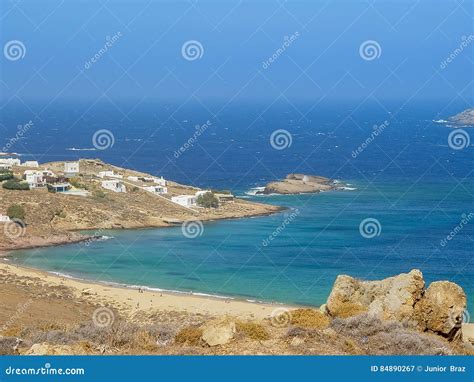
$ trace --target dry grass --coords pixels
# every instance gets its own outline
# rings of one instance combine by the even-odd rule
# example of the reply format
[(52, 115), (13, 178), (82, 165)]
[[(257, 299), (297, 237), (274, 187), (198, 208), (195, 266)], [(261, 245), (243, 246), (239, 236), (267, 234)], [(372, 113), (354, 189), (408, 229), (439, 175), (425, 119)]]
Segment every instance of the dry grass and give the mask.
[(270, 339), (270, 336), (268, 332), (262, 324), (257, 322), (236, 322), (236, 328), (239, 333), (241, 333), (247, 337), (259, 341), (264, 341)]
[(335, 317), (342, 318), (347, 318), (356, 316), (367, 312), (367, 308), (355, 303), (346, 303), (342, 305), (337, 309), (331, 311), (331, 315)]
[(330, 319), (324, 314), (317, 310), (309, 309), (298, 309), (291, 312), (291, 324), (295, 326), (307, 328), (324, 329), (328, 327), (330, 323)]
[(331, 326), (340, 336), (354, 341), (352, 345), (347, 350), (352, 354), (356, 353), (357, 347), (364, 350), (365, 354), (382, 355), (448, 355), (454, 353), (448, 342), (437, 336), (420, 333), (406, 328), (400, 323), (393, 321), (383, 321), (373, 316), (367, 314), (363, 314), (358, 316), (345, 319), (338, 318), (333, 320)]
[(194, 326), (189, 326), (191, 327), (186, 327), (182, 329), (176, 334), (175, 338), (175, 342), (179, 344), (184, 344), (192, 346), (197, 346), (200, 344), (201, 340), (202, 333), (202, 329)]

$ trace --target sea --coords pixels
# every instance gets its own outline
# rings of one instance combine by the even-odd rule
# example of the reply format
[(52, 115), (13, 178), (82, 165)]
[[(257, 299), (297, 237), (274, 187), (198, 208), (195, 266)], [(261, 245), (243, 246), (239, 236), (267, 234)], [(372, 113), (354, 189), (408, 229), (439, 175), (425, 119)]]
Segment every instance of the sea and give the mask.
[[(76, 101), (28, 104), (11, 102), (2, 109), (0, 144), (21, 155), (22, 160), (50, 161), (95, 158), (120, 166), (138, 170), (197, 187), (231, 190), (237, 196), (250, 200), (287, 207), (274, 215), (204, 223), (193, 237), (184, 234), (181, 226), (159, 229), (99, 231), (104, 240), (48, 248), (14, 251), (8, 261), (73, 277), (102, 282), (236, 299), (317, 306), (325, 302), (338, 275), (345, 274), (368, 280), (380, 279), (415, 269), (421, 269), (427, 283), (438, 280), (450, 280), (462, 286), (467, 293), (469, 308), (474, 307), (474, 219), (473, 130), (468, 128), (454, 129), (445, 120), (468, 107), (463, 101), (370, 100), (365, 101), (275, 102), (258, 101), (238, 104), (221, 102), (148, 102), (130, 101), (119, 103)], [(313, 174), (337, 179), (342, 189), (318, 194), (294, 195), (256, 195), (256, 191), (270, 181), (285, 177), (289, 173)], [(98, 131), (109, 134), (107, 143), (101, 146), (92, 140)], [(31, 121), (27, 131), (14, 142), (18, 131)]]

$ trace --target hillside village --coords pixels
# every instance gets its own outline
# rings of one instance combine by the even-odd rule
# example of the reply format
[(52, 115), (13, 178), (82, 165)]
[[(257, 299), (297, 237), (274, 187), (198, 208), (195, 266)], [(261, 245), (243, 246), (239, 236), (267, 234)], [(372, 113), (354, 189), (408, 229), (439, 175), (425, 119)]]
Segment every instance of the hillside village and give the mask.
[[(87, 159), (71, 162), (55, 162), (40, 164), (35, 161), (22, 162), (17, 157), (0, 158), (0, 224), (4, 225), (21, 220), (25, 227), (21, 237), (10, 238), (6, 235), (7, 229), (0, 229), (0, 250), (59, 244), (84, 240), (84, 236), (75, 231), (85, 230), (160, 227), (180, 224), (187, 220), (213, 220), (263, 215), (282, 210), (278, 207), (237, 199), (228, 191), (211, 190), (182, 185), (166, 179), (148, 174), (107, 164), (99, 160)], [(8, 212), (13, 206), (24, 211), (24, 216), (15, 216)]]

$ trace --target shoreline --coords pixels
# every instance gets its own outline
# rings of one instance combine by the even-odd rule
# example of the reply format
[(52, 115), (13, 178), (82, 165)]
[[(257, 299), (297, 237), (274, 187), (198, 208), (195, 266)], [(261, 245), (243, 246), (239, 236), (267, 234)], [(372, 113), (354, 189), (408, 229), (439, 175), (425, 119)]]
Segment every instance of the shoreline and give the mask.
[(309, 308), (309, 306), (302, 306), (277, 302), (273, 303), (228, 296), (213, 295), (199, 292), (183, 292), (150, 287), (110, 282), (83, 279), (73, 276), (56, 272), (26, 267), (1, 258), (0, 263), (0, 270), (12, 273), (18, 277), (39, 278), (42, 283), (46, 283), (51, 286), (66, 286), (73, 290), (76, 298), (82, 298), (87, 297), (101, 305), (114, 308), (127, 315), (131, 315), (140, 311), (161, 310), (174, 312), (179, 311), (197, 314), (208, 314), (212, 316), (230, 315), (245, 319), (264, 319), (271, 318), (273, 312), (277, 309), (295, 309), (303, 307)]
[[(164, 224), (137, 226), (135, 227), (125, 227), (121, 228), (115, 227), (106, 228), (102, 227), (95, 227), (75, 229), (72, 229), (65, 231), (78, 236), (71, 238), (64, 235), (53, 236), (49, 242), (46, 238), (42, 243), (26, 244), (16, 241), (16, 246), (9, 248), (0, 248), (0, 256), (4, 256), (8, 257), (8, 253), (12, 251), (23, 250), (32, 250), (38, 248), (42, 248), (55, 247), (64, 245), (75, 244), (90, 240), (95, 241), (93, 235), (83, 235), (79, 232), (88, 231), (106, 231), (141, 230), (145, 230), (171, 228), (180, 226), (182, 223), (175, 224), (169, 223), (162, 223)], [(269, 205), (276, 209), (273, 211), (265, 212), (248, 215), (233, 217), (214, 218), (206, 219), (194, 219), (204, 222), (215, 222), (231, 220), (246, 219), (268, 216), (280, 213), (289, 209), (289, 207)]]

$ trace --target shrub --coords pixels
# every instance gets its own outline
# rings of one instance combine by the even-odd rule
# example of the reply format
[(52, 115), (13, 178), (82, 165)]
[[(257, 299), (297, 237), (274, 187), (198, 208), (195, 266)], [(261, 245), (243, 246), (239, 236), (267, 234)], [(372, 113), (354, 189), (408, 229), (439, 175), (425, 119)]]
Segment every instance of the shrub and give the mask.
[(104, 192), (100, 190), (95, 190), (93, 193), (94, 198), (101, 199), (105, 198), (105, 196), (106, 196)]
[(211, 189), (211, 192), (215, 194), (221, 194), (230, 195), (231, 193), (231, 191), (229, 190), (223, 190)]
[(86, 184), (82, 183), (78, 177), (74, 177), (69, 179), (69, 183), (74, 187), (80, 189), (86, 189), (88, 188)]
[(25, 219), (25, 212), (24, 208), (20, 205), (16, 204), (9, 206), (7, 210), (7, 214), (10, 218), (11, 219), (18, 219), (22, 221), (26, 220)]
[(237, 331), (242, 333), (248, 337), (254, 340), (268, 340), (270, 337), (270, 335), (262, 324), (254, 322), (237, 322), (236, 327)]
[(13, 173), (8, 171), (0, 171), (0, 181), (2, 181), (9, 180), (14, 178)]
[(184, 328), (179, 331), (175, 337), (175, 342), (179, 344), (186, 344), (192, 346), (197, 346), (200, 344), (201, 340), (202, 333), (202, 329), (193, 326), (189, 326)]
[(208, 192), (206, 193), (198, 196), (197, 200), (197, 204), (202, 207), (209, 208), (217, 208), (219, 205), (219, 201), (216, 196), (212, 193)]
[(451, 354), (452, 352), (447, 343), (442, 339), (427, 334), (423, 334), (406, 328), (400, 323), (395, 321), (383, 321), (374, 316), (365, 314), (345, 319), (335, 318), (330, 326), (340, 335), (349, 337), (353, 339), (366, 349), (366, 353), (377, 355), (416, 355), (429, 354), (434, 355)]
[(330, 322), (329, 318), (324, 314), (317, 310), (309, 309), (298, 309), (291, 312), (291, 324), (296, 326), (308, 328), (312, 328), (323, 329), (329, 326)]
[(2, 185), (2, 186), (4, 189), (13, 190), (29, 190), (30, 188), (28, 183), (27, 182), (23, 182), (15, 178), (5, 181)]

